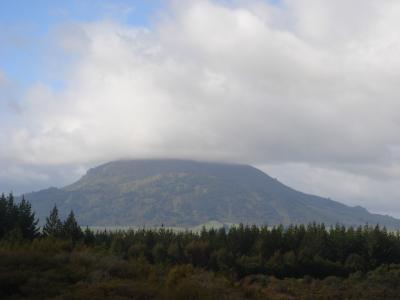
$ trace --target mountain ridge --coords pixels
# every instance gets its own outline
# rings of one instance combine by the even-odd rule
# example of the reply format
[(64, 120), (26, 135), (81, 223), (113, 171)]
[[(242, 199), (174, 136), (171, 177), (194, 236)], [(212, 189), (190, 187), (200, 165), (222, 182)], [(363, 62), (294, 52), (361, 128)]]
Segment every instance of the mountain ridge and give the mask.
[(189, 227), (212, 221), (224, 223), (237, 223), (282, 225), (316, 222), (331, 225), (338, 223), (345, 225), (381, 224), (390, 228), (400, 228), (400, 220), (387, 216), (369, 213), (366, 209), (359, 206), (351, 207), (333, 200), (304, 193), (294, 190), (256, 168), (248, 165), (170, 159), (122, 160), (109, 162), (90, 169), (76, 182), (62, 188), (52, 188), (25, 195), (42, 220), (46, 216), (55, 203), (63, 216), (72, 208), (82, 225), (111, 226), (131, 225), (140, 226), (157, 226), (161, 225)]

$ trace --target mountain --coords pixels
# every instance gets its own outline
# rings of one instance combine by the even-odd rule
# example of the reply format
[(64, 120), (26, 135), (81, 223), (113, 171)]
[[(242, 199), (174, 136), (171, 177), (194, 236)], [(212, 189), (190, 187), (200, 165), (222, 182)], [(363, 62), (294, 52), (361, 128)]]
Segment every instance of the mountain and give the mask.
[(94, 226), (159, 226), (163, 224), (167, 226), (194, 226), (212, 221), (223, 223), (274, 224), (308, 223), (313, 221), (328, 224), (340, 223), (346, 225), (380, 224), (392, 228), (400, 228), (400, 220), (387, 216), (372, 214), (362, 207), (350, 207), (332, 200), (299, 192), (288, 187), (259, 170), (249, 165), (228, 164), (179, 160), (128, 160), (110, 162), (91, 169), (78, 181), (63, 188), (51, 188), (25, 195), (43, 222), (55, 203), (64, 217), (73, 208), (80, 224)]

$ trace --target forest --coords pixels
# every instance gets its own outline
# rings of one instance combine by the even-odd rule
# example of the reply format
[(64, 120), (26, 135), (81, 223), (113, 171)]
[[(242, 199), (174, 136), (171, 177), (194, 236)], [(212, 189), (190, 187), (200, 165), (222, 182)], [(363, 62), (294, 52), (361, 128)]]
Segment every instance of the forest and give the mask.
[(199, 232), (184, 231), (180, 233), (166, 228), (119, 231), (97, 231), (80, 227), (72, 211), (65, 220), (61, 220), (56, 205), (49, 213), (42, 229), (27, 199), (16, 202), (12, 194), (0, 196), (0, 299), (7, 299), (397, 299), (400, 292), (400, 234), (374, 224), (354, 228), (339, 225), (327, 227), (323, 224), (315, 224), (284, 226), (255, 226), (241, 224), (230, 228), (204, 229)]

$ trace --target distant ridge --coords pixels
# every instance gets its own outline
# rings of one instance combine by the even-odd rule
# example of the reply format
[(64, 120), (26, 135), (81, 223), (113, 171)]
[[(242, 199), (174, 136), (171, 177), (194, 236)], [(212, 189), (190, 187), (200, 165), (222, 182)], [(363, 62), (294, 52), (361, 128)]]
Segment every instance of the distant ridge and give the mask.
[(313, 222), (324, 223), (328, 225), (338, 223), (348, 226), (352, 225), (379, 224), (391, 228), (400, 228), (400, 220), (387, 216), (372, 214), (360, 206), (350, 207), (332, 200), (299, 192), (288, 187), (259, 170), (249, 165), (230, 164), (167, 159), (169, 160), (124, 160), (110, 162), (91, 169), (78, 181), (64, 188), (51, 188), (25, 195), (43, 221), (55, 203), (63, 216), (72, 208), (82, 225), (100, 226), (158, 226), (162, 224), (166, 226), (184, 226), (189, 227), (210, 222), (260, 224), (303, 224)]

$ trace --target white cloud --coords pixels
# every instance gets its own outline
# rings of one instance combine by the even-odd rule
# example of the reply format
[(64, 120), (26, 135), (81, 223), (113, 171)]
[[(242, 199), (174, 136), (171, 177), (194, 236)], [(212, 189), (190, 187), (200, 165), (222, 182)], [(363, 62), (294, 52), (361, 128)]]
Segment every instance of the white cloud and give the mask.
[[(0, 157), (19, 164), (44, 165), (84, 164), (126, 157), (175, 157), (242, 162), (282, 167), (282, 181), (292, 182), (301, 189), (320, 186), (315, 192), (351, 203), (364, 201), (368, 207), (378, 210), (370, 195), (382, 196), (394, 206), (398, 195), (391, 183), (399, 181), (400, 109), (398, 80), (400, 73), (398, 18), (399, 1), (337, 1), (288, 0), (275, 7), (259, 1), (238, 1), (228, 6), (205, 1), (174, 2), (168, 15), (150, 29), (131, 27), (111, 22), (69, 24), (56, 31), (56, 40), (64, 55), (73, 56), (72, 65), (62, 71), (65, 88), (57, 92), (45, 85), (32, 87), (22, 104), (23, 112), (16, 127), (7, 131), (8, 142), (0, 151)], [(295, 183), (294, 177), (302, 178)]]

